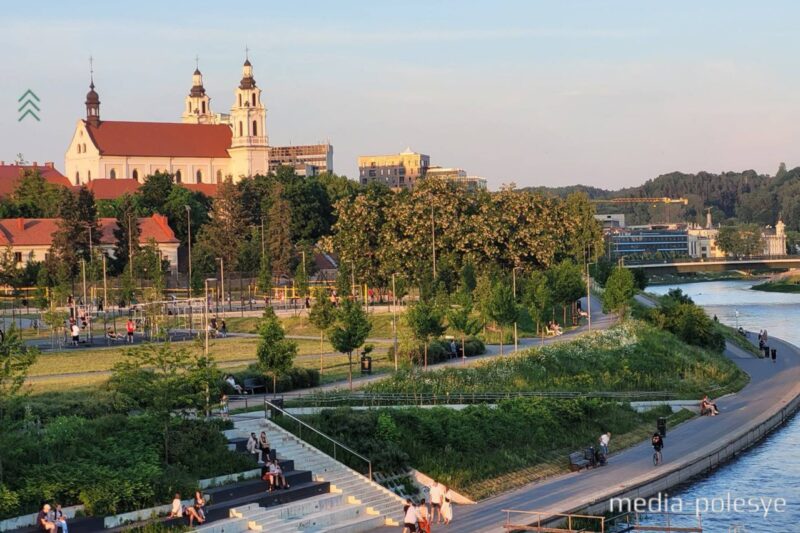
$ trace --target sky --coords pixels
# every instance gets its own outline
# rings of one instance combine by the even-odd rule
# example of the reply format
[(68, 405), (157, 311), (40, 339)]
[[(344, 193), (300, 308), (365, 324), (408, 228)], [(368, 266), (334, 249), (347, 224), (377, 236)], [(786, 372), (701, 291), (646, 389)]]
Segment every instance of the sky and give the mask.
[[(378, 1), (374, 0), (219, 2), (192, 1), (46, 2), (2, 2), (0, 16), (0, 160), (13, 161), (20, 152), (27, 161), (53, 161), (63, 172), (64, 154), (78, 119), (84, 118), (90, 56), (94, 57), (94, 78), (101, 101), (101, 119), (179, 122), (197, 56), (214, 112), (229, 111), (247, 46), (266, 109), (270, 145), (333, 143), (335, 172), (357, 178), (357, 155), (399, 152), (407, 148), (430, 155), (432, 165), (459, 167), (486, 178), (492, 190), (512, 182), (520, 186), (584, 184), (608, 188), (636, 185), (663, 173), (753, 169), (773, 175), (782, 160), (791, 168), (800, 164), (800, 93), (796, 21), (800, 18), (800, 2), (683, 1)], [(29, 88), (40, 97), (41, 121), (18, 119), (18, 98)]]

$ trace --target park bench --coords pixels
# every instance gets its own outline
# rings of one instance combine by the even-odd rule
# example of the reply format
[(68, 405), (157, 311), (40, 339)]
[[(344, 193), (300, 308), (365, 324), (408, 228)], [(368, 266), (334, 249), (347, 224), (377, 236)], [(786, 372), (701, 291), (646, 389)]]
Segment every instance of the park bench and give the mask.
[(586, 458), (586, 453), (581, 451), (577, 451), (569, 454), (570, 471), (578, 471), (583, 468), (587, 468), (592, 465), (591, 461)]
[(261, 381), (256, 378), (245, 378), (243, 384), (243, 390), (250, 394), (254, 394), (258, 391), (262, 391), (266, 394), (266, 386)]

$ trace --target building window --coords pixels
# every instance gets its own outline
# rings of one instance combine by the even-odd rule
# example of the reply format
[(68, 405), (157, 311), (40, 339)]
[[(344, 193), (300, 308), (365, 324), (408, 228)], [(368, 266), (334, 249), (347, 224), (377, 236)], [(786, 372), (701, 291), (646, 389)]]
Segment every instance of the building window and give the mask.
[(202, 183), (202, 172), (201, 170), (197, 170), (196, 173), (196, 182), (198, 183)]
[(79, 172), (76, 172), (75, 177), (75, 183), (76, 185), (80, 185), (80, 176)]
[(202, 113), (205, 114), (206, 112), (206, 103), (204, 100), (201, 104), (202, 109)]
[(91, 171), (87, 171), (87, 177), (88, 181), (91, 181), (92, 177), (91, 176)]
[(175, 182), (177, 183), (181, 183), (182, 177), (181, 171), (179, 170), (175, 172)]
[(256, 107), (256, 95), (254, 92), (252, 95), (252, 106)]
[(369, 177), (375, 177), (376, 175), (376, 171), (372, 169), (371, 168), (368, 172)]
[(82, 153), (86, 153), (86, 145), (84, 142), (82, 145)]
[(216, 175), (217, 184), (222, 182), (222, 174), (221, 170), (217, 170)]
[(243, 136), (243, 125), (241, 121), (239, 123), (239, 135), (240, 137)]
[(257, 121), (253, 121), (252, 126), (252, 134), (253, 136), (257, 136), (258, 135), (257, 130)]
[(112, 168), (110, 171), (109, 176), (111, 180), (116, 179), (116, 174), (115, 169)]
[(238, 99), (239, 107), (243, 106), (242, 105), (242, 98), (241, 94), (238, 95)]
[(81, 152), (81, 146), (79, 143), (77, 146), (77, 153), (80, 154)]
[(132, 179), (138, 181), (139, 177), (137, 168), (136, 170), (135, 168), (132, 173)]
[(22, 261), (22, 253), (20, 252), (14, 252), (14, 262), (17, 263), (21, 263)]

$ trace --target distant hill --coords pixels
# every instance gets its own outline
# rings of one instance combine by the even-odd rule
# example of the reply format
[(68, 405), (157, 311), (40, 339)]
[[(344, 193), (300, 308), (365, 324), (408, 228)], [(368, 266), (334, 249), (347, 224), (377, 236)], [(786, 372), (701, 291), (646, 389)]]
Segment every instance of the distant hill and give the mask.
[(658, 204), (654, 206), (645, 204), (623, 205), (597, 204), (598, 213), (625, 213), (630, 224), (684, 220), (699, 223), (705, 222), (706, 208), (710, 208), (715, 222), (730, 221), (753, 222), (762, 225), (774, 225), (780, 215), (790, 230), (800, 231), (800, 167), (787, 171), (782, 164), (778, 174), (773, 177), (750, 170), (717, 174), (705, 172), (694, 174), (675, 172), (658, 176), (639, 186), (615, 190), (608, 190), (582, 185), (550, 188), (546, 187), (533, 187), (528, 189), (546, 195), (565, 196), (574, 192), (584, 192), (592, 199), (627, 197), (686, 197), (689, 201), (688, 206)]

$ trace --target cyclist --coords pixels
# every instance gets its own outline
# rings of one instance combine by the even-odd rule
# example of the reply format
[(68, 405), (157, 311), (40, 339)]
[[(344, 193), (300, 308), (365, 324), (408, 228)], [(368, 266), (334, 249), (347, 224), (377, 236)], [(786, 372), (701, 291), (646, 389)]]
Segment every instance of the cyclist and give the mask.
[(654, 457), (654, 462), (660, 463), (662, 459), (661, 453), (664, 443), (662, 436), (659, 432), (655, 432), (651, 439), (651, 444), (655, 450)]

